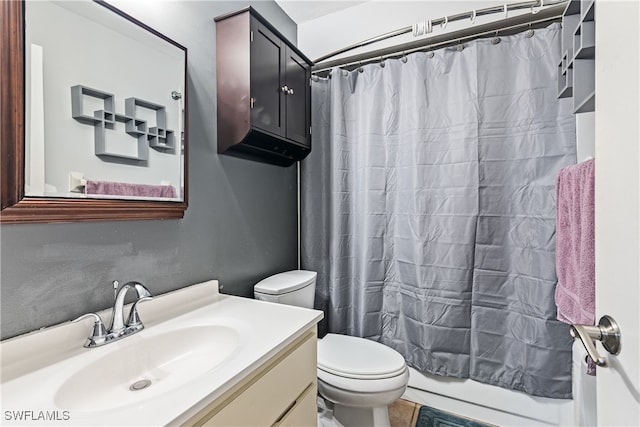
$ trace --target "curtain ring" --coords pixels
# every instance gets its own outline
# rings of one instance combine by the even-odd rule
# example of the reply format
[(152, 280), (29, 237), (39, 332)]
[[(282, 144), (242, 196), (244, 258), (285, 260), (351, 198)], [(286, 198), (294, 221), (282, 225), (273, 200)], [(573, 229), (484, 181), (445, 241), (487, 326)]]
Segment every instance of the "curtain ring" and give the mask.
[(385, 61), (383, 56), (380, 57), (380, 62), (379, 64), (381, 68), (384, 68), (385, 66)]
[(535, 32), (532, 27), (532, 23), (530, 19), (529, 25), (529, 29), (525, 32), (525, 36), (528, 38), (530, 38), (534, 36)]
[(504, 4), (503, 8), (504, 18), (506, 19), (508, 16), (508, 5), (506, 4)]
[(432, 20), (430, 19), (426, 21), (426, 28), (425, 32), (431, 34), (433, 30)]
[(416, 37), (417, 37), (421, 35), (424, 33), (424, 24), (422, 23), (415, 23), (413, 26), (413, 36)]
[(494, 45), (499, 44), (501, 40), (498, 36), (498, 29), (495, 33), (494, 38), (492, 38), (491, 43)]
[(446, 29), (446, 28), (448, 24), (448, 16), (446, 16), (443, 18), (443, 22), (441, 22), (441, 28), (442, 30)]
[(471, 14), (470, 19), (471, 23), (474, 24), (476, 19), (476, 10), (474, 9)]
[(531, 12), (532, 14), (536, 14), (540, 12), (544, 6), (544, 0), (540, 0), (540, 5), (537, 9), (533, 9), (533, 6)]
[(407, 63), (407, 59), (408, 60), (406, 56), (404, 50), (402, 53), (402, 57), (400, 58), (401, 62), (406, 63)]

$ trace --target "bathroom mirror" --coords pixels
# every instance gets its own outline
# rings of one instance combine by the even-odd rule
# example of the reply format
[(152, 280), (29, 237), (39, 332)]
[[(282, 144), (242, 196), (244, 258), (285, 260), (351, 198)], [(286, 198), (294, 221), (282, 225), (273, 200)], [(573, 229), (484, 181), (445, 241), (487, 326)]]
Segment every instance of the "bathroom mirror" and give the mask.
[(0, 11), (2, 95), (0, 152), (2, 163), (0, 174), (1, 222), (49, 222), (181, 218), (187, 206), (187, 136), (186, 49), (182, 46), (104, 1), (59, 2), (55, 1), (2, 2)]

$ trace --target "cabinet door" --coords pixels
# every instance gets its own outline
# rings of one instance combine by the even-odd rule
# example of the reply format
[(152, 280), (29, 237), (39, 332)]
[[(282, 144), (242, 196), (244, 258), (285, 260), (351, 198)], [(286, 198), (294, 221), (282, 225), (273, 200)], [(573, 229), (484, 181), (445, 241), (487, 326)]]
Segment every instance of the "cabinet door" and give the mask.
[(289, 89), (285, 97), (286, 107), (286, 138), (296, 142), (305, 146), (309, 146), (310, 108), (310, 67), (302, 58), (289, 48), (286, 48), (286, 85)]
[(284, 120), (285, 108), (282, 89), (285, 84), (284, 80), (285, 44), (265, 26), (252, 16), (251, 23), (252, 39), (251, 43), (250, 62), (251, 108), (251, 122), (252, 126), (279, 136), (284, 136)]
[[(206, 409), (183, 425), (186, 426), (228, 427), (233, 426), (254, 427), (270, 426), (289, 417), (294, 420), (315, 420), (316, 414), (315, 405), (317, 365), (317, 335), (315, 330), (306, 334), (277, 355), (256, 372), (253, 377), (228, 395), (210, 409)], [(313, 395), (314, 406), (309, 411), (309, 401), (305, 399), (305, 391)], [(296, 426), (292, 422), (284, 425)], [(302, 425), (311, 424), (306, 421)]]

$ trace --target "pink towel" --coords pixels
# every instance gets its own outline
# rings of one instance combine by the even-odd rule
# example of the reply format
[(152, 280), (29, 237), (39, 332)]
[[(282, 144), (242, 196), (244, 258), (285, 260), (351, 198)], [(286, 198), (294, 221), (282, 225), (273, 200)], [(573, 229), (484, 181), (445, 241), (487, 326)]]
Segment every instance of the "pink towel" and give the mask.
[(157, 197), (170, 198), (176, 198), (176, 191), (174, 187), (170, 185), (152, 185), (102, 181), (93, 181), (87, 180), (85, 187), (85, 194), (95, 194), (119, 196)]
[[(591, 159), (581, 163), (561, 169), (557, 178), (556, 258), (556, 268), (558, 280), (555, 293), (558, 320), (571, 324), (595, 325), (595, 256), (594, 193), (595, 161)], [(595, 365), (590, 364), (590, 369), (595, 375)]]

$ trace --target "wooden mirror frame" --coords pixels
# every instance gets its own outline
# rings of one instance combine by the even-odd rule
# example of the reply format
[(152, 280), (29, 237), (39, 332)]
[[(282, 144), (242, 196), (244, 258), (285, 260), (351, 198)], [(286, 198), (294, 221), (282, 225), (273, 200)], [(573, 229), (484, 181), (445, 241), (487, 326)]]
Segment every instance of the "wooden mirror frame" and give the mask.
[(63, 222), (162, 219), (177, 219), (182, 218), (187, 207), (188, 181), (187, 131), (188, 127), (186, 73), (186, 48), (169, 39), (165, 36), (116, 8), (100, 0), (98, 3), (166, 41), (185, 51), (185, 73), (184, 102), (185, 107), (183, 171), (184, 193), (182, 202), (97, 199), (53, 198), (25, 196), (25, 115), (24, 92), (25, 87), (24, 68), (24, 1), (0, 1), (0, 163), (0, 223), (40, 223)]

